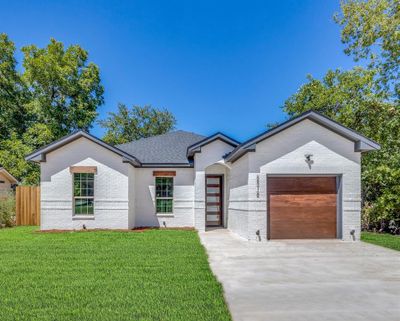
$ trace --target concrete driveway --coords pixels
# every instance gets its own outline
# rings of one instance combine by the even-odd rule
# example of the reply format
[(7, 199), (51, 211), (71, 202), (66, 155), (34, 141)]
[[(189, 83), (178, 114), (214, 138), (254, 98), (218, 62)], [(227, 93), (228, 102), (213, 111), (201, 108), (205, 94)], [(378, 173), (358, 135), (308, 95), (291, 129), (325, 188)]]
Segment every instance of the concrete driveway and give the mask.
[(338, 240), (320, 241), (272, 241), (268, 243), (259, 243), (249, 242), (238, 237), (226, 230), (221, 229), (200, 233), (200, 237), (208, 252), (212, 270), (223, 285), (226, 298), (234, 320), (297, 321), (329, 320), (352, 321), (365, 320), (400, 321), (400, 256), (399, 252), (360, 242), (343, 242)]

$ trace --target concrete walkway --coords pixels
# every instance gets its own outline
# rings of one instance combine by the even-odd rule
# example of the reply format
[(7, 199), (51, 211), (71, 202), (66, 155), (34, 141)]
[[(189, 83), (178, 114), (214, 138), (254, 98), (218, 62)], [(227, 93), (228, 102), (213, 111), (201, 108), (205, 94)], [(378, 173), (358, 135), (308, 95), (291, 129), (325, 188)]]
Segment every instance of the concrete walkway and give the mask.
[(200, 233), (200, 237), (208, 252), (212, 270), (223, 285), (227, 302), (235, 321), (275, 321), (279, 320), (290, 321), (336, 320), (341, 321), (400, 321), (400, 256), (399, 252), (360, 242), (344, 242), (336, 240), (322, 241), (274, 241), (267, 243), (259, 243), (249, 242), (238, 237), (226, 230), (222, 229)]

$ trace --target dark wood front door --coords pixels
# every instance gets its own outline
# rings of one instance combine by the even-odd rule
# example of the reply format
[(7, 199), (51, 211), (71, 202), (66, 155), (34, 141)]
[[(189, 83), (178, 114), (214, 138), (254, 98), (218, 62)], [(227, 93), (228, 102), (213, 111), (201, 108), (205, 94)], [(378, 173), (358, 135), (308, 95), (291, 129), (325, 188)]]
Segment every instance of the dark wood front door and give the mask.
[(337, 224), (337, 198), (336, 177), (268, 177), (267, 182), (268, 200), (267, 198), (268, 214), (268, 239), (297, 239), (336, 238), (337, 234), (336, 230)]
[(223, 207), (223, 189), (222, 185), (223, 183), (222, 176), (218, 175), (207, 175), (206, 178), (206, 226), (221, 226), (223, 221), (222, 219)]

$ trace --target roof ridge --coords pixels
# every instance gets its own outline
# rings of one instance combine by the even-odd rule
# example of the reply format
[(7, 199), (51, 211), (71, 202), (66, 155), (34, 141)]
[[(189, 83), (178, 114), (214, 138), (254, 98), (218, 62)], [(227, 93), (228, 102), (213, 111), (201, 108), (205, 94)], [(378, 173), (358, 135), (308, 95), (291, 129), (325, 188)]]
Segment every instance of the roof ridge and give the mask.
[(162, 136), (170, 135), (176, 133), (183, 133), (190, 134), (203, 137), (203, 138), (208, 137), (194, 132), (191, 132), (180, 129), (177, 130), (171, 131), (161, 134), (151, 136), (147, 137), (144, 137), (134, 140), (121, 144), (114, 145), (117, 146), (123, 146), (129, 144), (135, 143), (136, 142), (145, 140), (150, 139), (158, 138)]

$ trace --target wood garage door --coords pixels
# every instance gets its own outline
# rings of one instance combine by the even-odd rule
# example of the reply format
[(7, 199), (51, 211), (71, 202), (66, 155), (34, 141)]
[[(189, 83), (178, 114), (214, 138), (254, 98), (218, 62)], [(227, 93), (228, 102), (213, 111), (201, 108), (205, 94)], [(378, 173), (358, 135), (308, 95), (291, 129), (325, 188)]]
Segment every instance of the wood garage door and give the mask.
[(337, 206), (336, 177), (268, 177), (267, 181), (268, 201), (267, 199), (268, 223), (268, 239), (305, 239), (328, 238), (336, 238)]

